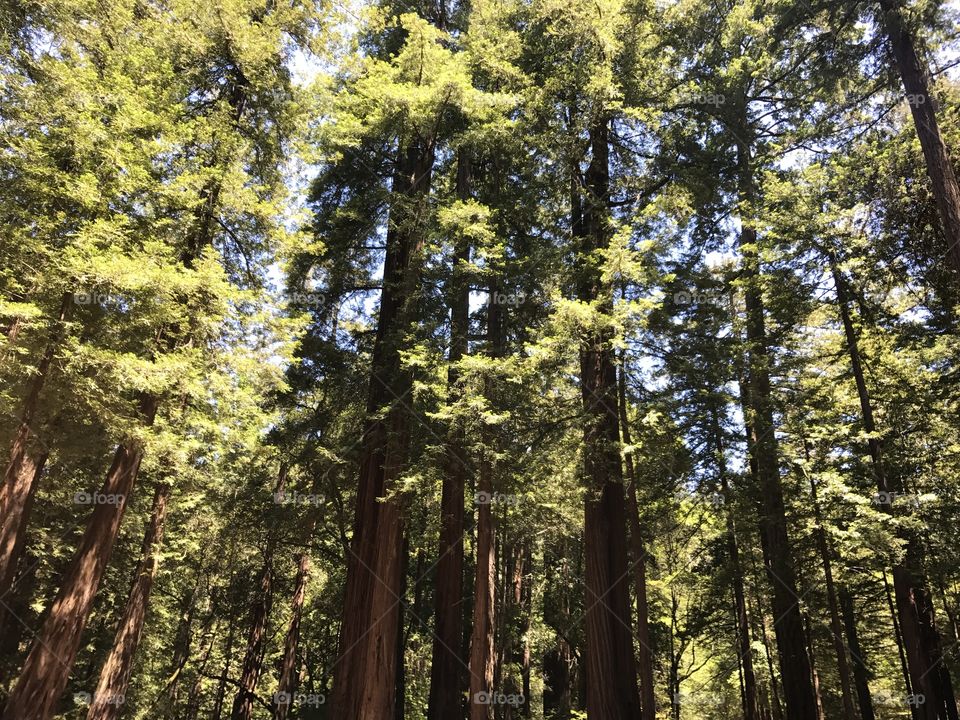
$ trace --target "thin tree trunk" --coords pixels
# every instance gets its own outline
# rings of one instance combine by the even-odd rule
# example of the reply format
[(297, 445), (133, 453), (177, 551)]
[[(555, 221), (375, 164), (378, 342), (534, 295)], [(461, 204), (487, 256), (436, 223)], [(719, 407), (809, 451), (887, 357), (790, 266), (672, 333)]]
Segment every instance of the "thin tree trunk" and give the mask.
[(921, 52), (915, 39), (903, 16), (900, 0), (879, 0), (883, 22), (898, 70), (902, 80), (924, 156), (939, 214), (944, 227), (948, 262), (955, 274), (960, 274), (960, 190), (949, 151), (943, 138), (937, 121), (938, 103), (930, 91), (931, 81), (927, 65), (921, 58)]
[(407, 330), (415, 316), (422, 234), (418, 227), (418, 206), (428, 194), (434, 157), (432, 142), (421, 144), (411, 142), (399, 152), (401, 159), (394, 177), (393, 192), (399, 198), (392, 209), (387, 234), (383, 284), (376, 337), (374, 343), (366, 422), (361, 449), (361, 466), (344, 601), (344, 612), (332, 698), (331, 717), (335, 720), (383, 720), (394, 716), (397, 668), (395, 651), (400, 624), (401, 552), (404, 526), (401, 508), (403, 498), (392, 493), (407, 461), (410, 419), (406, 408), (413, 379), (400, 361)]
[[(410, 625), (405, 626), (403, 613), (401, 613), (400, 623), (395, 650), (397, 671), (396, 675), (395, 690), (394, 720), (401, 720), (405, 717), (406, 695), (406, 679), (405, 652), (408, 633)], [(409, 563), (409, 551), (410, 547), (409, 538), (404, 537), (401, 558), (401, 582), (399, 590), (399, 598), (405, 598), (407, 591), (407, 579)], [(414, 591), (415, 601), (412, 613), (414, 617), (419, 618), (419, 581)], [(418, 561), (416, 571), (416, 578), (420, 578), (422, 574), (422, 550), (418, 550)]]
[[(646, 576), (647, 553), (640, 522), (636, 487), (637, 483), (633, 454), (627, 452), (625, 459), (627, 486), (627, 509), (629, 522), (632, 563), (637, 610), (637, 622), (636, 635), (639, 646), (638, 663), (642, 720), (656, 720), (656, 700), (654, 682), (652, 641), (649, 629), (649, 619)], [(625, 358), (621, 357), (618, 381), (619, 417), (623, 444), (627, 446), (632, 444), (628, 418), (626, 397)]]
[(150, 519), (144, 534), (140, 559), (123, 614), (110, 652), (101, 670), (98, 683), (88, 710), (87, 720), (114, 720), (120, 716), (122, 709), (122, 701), (127, 693), (135, 656), (142, 634), (161, 548), (168, 499), (172, 486), (163, 483), (156, 489)]
[(833, 646), (836, 654), (844, 713), (847, 718), (855, 718), (850, 672), (842, 631), (842, 626), (833, 577), (830, 554), (818, 499), (816, 483), (811, 475), (809, 479), (815, 517), (817, 525), (815, 535), (824, 574)]
[(250, 720), (256, 696), (256, 689), (260, 678), (267, 637), (267, 627), (273, 599), (273, 547), (271, 538), (264, 555), (264, 560), (259, 579), (257, 593), (251, 608), (250, 617), (250, 628), (238, 687), (231, 713), (231, 720)]
[(839, 585), (838, 592), (853, 669), (854, 684), (856, 688), (861, 720), (876, 720), (869, 685), (870, 674), (865, 664), (863, 652), (860, 646), (853, 603), (850, 594), (845, 585)]
[[(47, 617), (23, 666), (18, 681), (7, 702), (3, 720), (21, 720), (26, 717), (36, 720), (49, 720), (53, 713), (55, 705), (66, 686), (96, 592), (112, 551), (143, 454), (143, 447), (138, 442), (130, 441), (119, 446), (99, 495), (115, 502), (96, 502), (86, 529)], [(147, 425), (152, 424), (158, 404), (156, 398), (145, 396), (141, 403), (141, 412)]]
[(749, 453), (755, 459), (759, 489), (763, 502), (761, 528), (765, 541), (765, 564), (772, 591), (773, 615), (778, 621), (774, 624), (788, 720), (816, 720), (817, 714), (811, 667), (806, 645), (792, 554), (789, 542), (779, 463), (779, 451), (774, 426), (770, 376), (770, 356), (766, 331), (757, 232), (749, 216), (755, 197), (747, 127), (744, 121), (739, 137), (740, 200), (744, 205), (740, 239), (745, 285), (746, 325), (748, 348), (750, 423)]
[[(626, 537), (625, 497), (619, 445), (619, 421), (615, 359), (610, 329), (587, 331), (580, 348), (580, 381), (585, 420), (583, 432), (584, 478), (586, 489), (584, 524), (587, 711), (592, 720), (624, 720), (640, 717), (640, 702), (632, 641)], [(592, 157), (586, 173), (582, 210), (580, 189), (574, 188), (574, 236), (580, 240), (584, 266), (578, 285), (579, 298), (585, 302), (601, 301), (601, 313), (608, 316), (612, 311), (612, 298), (590, 257), (608, 244), (609, 163), (608, 126), (606, 120), (596, 121), (590, 132)]]
[[(460, 716), (465, 685), (464, 660), (461, 656), (463, 616), (463, 574), (464, 498), (467, 469), (464, 432), (461, 424), (455, 420), (446, 449), (446, 464), (441, 497), (441, 526), (435, 597), (435, 625), (432, 652), (430, 687), (427, 720), (450, 720)], [(469, 265), (471, 248), (467, 237), (462, 235), (456, 239), (452, 270), (450, 312), (451, 321), (448, 382), (452, 403), (461, 397), (457, 364), (467, 353), (469, 324)], [(458, 153), (457, 198), (464, 202), (470, 198), (471, 166), (469, 151), (462, 149)]]
[(744, 720), (760, 720), (756, 675), (753, 663), (750, 625), (744, 590), (743, 570), (740, 558), (732, 494), (729, 486), (728, 473), (722, 430), (716, 408), (712, 408), (711, 417), (711, 425), (718, 466), (718, 471), (725, 511), (727, 544), (733, 578), (733, 586), (737, 627), (739, 660), (742, 664)]
[(220, 720), (222, 716), (225, 701), (227, 682), (233, 657), (233, 649), (235, 638), (236, 625), (230, 618), (228, 635), (226, 641), (224, 656), (224, 662), (218, 682), (213, 710), (211, 716), (211, 720)]
[(297, 559), (298, 568), (293, 596), (291, 602), (291, 616), (286, 636), (280, 670), (273, 716), (275, 720), (286, 720), (290, 710), (292, 697), (297, 691), (297, 657), (301, 624), (307, 584), (310, 571), (310, 558), (306, 552), (301, 552)]
[(478, 483), (478, 496), (481, 501), (478, 505), (476, 553), (477, 553), (474, 598), (473, 630), (470, 648), (470, 683), (469, 692), (470, 710), (469, 714), (470, 720), (490, 720), (493, 716), (493, 707), (489, 702), (489, 696), (493, 691), (495, 655), (494, 640), (495, 616), (495, 590), (496, 562), (493, 518), (489, 499), (493, 495), (492, 462), (489, 457), (490, 451), (485, 449), (481, 459)]
[[(923, 694), (925, 703), (912, 706), (918, 718), (925, 720), (956, 720), (957, 709), (948, 671), (942, 660), (942, 649), (939, 634), (936, 628), (933, 603), (922, 570), (923, 550), (916, 536), (907, 537), (905, 558), (892, 568), (894, 595), (913, 694)], [(836, 291), (839, 314), (843, 327), (861, 408), (863, 427), (868, 436), (868, 449), (878, 492), (889, 495), (891, 489), (886, 474), (871, 401), (866, 385), (857, 337), (848, 306), (846, 282), (838, 267), (835, 254), (828, 253)], [(892, 503), (884, 503), (879, 506), (887, 512), (892, 512)]]

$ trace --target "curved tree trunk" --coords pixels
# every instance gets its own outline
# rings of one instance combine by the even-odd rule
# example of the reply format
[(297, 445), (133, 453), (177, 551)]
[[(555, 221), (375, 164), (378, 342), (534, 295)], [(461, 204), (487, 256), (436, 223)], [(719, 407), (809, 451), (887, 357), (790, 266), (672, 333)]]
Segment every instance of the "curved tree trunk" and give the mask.
[(143, 540), (140, 559), (124, 611), (110, 652), (104, 664), (88, 711), (87, 720), (114, 720), (121, 715), (123, 701), (127, 692), (136, 651), (142, 634), (162, 542), (167, 504), (171, 488), (166, 484), (157, 487), (150, 518)]
[[(31, 507), (48, 453), (46, 449), (39, 451), (31, 447), (30, 437), (35, 434), (32, 424), (36, 417), (41, 392), (46, 382), (57, 344), (55, 337), (51, 337), (29, 385), (29, 389), (20, 412), (20, 420), (12, 442), (9, 459), (0, 488), (0, 598), (11, 588), (24, 543)], [(66, 316), (71, 296), (65, 293), (62, 298), (59, 313), (55, 325), (57, 334)]]
[(939, 214), (941, 219), (948, 248), (947, 259), (954, 273), (960, 275), (960, 188), (949, 152), (940, 130), (937, 119), (938, 103), (930, 91), (931, 82), (928, 68), (922, 59), (915, 39), (902, 14), (900, 0), (879, 0), (883, 22), (898, 70), (902, 80), (924, 156)]
[(274, 720), (285, 720), (290, 712), (291, 700), (297, 689), (297, 659), (300, 631), (307, 583), (310, 570), (310, 559), (305, 551), (298, 556), (298, 569), (291, 606), (291, 617), (285, 641), (284, 650), (281, 662), (277, 693), (274, 704)]
[(273, 548), (272, 543), (266, 550), (258, 585), (259, 589), (251, 607), (250, 618), (250, 628), (237, 693), (235, 697), (231, 713), (231, 720), (250, 720), (256, 696), (256, 689), (260, 678), (267, 637), (267, 627), (273, 599)]
[[(45, 621), (24, 664), (18, 681), (8, 700), (3, 716), (4, 720), (21, 720), (28, 717), (34, 720), (49, 720), (68, 680), (95, 595), (110, 557), (130, 494), (133, 488), (144, 450), (137, 442), (127, 442), (117, 448), (111, 468), (99, 493), (117, 502), (96, 504), (83, 536)], [(156, 397), (143, 397), (140, 409), (147, 425), (152, 424), (158, 404)]]

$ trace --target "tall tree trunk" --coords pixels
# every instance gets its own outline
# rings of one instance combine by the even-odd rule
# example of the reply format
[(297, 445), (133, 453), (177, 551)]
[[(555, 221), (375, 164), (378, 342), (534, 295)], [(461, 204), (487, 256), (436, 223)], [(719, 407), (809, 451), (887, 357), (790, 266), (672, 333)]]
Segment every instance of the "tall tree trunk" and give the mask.
[(810, 663), (806, 645), (792, 554), (789, 542), (779, 463), (779, 451), (775, 433), (770, 378), (770, 356), (766, 331), (757, 233), (750, 216), (754, 211), (755, 193), (748, 128), (744, 120), (738, 137), (739, 189), (742, 208), (740, 247), (743, 258), (743, 277), (745, 282), (746, 330), (748, 345), (749, 422), (751, 429), (749, 452), (755, 463), (763, 505), (761, 528), (765, 542), (765, 564), (772, 591), (773, 616), (778, 620), (774, 625), (788, 720), (817, 720), (817, 710)]
[[(55, 705), (66, 686), (95, 595), (110, 557), (143, 454), (143, 448), (138, 442), (128, 441), (119, 446), (99, 495), (115, 502), (96, 502), (86, 529), (44, 623), (22, 668), (18, 681), (7, 702), (3, 720), (21, 720), (26, 717), (36, 720), (49, 720), (53, 713)], [(143, 396), (140, 407), (145, 424), (152, 424), (158, 404), (155, 397)]]
[(267, 625), (272, 607), (273, 593), (273, 540), (269, 539), (255, 597), (251, 607), (250, 618), (250, 628), (238, 687), (231, 713), (231, 720), (250, 720), (256, 696), (256, 689), (260, 678), (267, 637)]
[(220, 720), (222, 716), (226, 695), (226, 688), (233, 657), (233, 648), (235, 639), (236, 625), (230, 618), (228, 621), (229, 628), (225, 646), (223, 666), (218, 681), (213, 710), (211, 714), (211, 720)]
[[(926, 720), (956, 720), (957, 708), (950, 681), (949, 673), (943, 661), (941, 642), (936, 626), (932, 598), (922, 572), (924, 550), (914, 534), (907, 537), (905, 557), (892, 568), (895, 601), (913, 694), (923, 694), (925, 703), (914, 707), (917, 717)], [(835, 255), (831, 252), (829, 258), (834, 281), (839, 313), (845, 336), (861, 408), (863, 427), (868, 436), (868, 450), (878, 492), (889, 495), (891, 489), (886, 474), (871, 401), (866, 385), (857, 336), (849, 310), (846, 281), (839, 269)], [(892, 503), (884, 503), (879, 506), (887, 512), (892, 512)]]
[[(0, 638), (0, 659), (7, 659), (16, 655), (24, 627), (18, 622), (12, 622), (18, 613), (17, 605), (26, 606), (31, 595), (31, 588), (23, 586), (24, 575), (17, 576), (17, 571), (25, 550), (29, 518), (41, 480), (48, 454), (44, 452), (37, 457), (33, 468), (34, 474), (19, 520), (4, 526), (2, 532), (4, 536), (1, 541), (4, 545), (4, 556), (2, 572), (7, 575), (4, 581), (4, 589), (0, 594)], [(16, 535), (12, 539), (13, 544), (8, 556), (5, 544), (11, 540), (11, 535)], [(31, 577), (35, 577), (35, 573), (28, 573)], [(10, 530), (10, 536), (6, 531)]]
[(413, 380), (400, 361), (407, 331), (415, 315), (420, 260), (423, 238), (418, 223), (419, 208), (429, 191), (434, 154), (432, 141), (410, 141), (401, 150), (392, 188), (396, 199), (389, 221), (378, 324), (374, 344), (367, 408), (368, 418), (363, 436), (358, 490), (344, 601), (344, 612), (332, 698), (331, 717), (335, 720), (383, 720), (394, 716), (397, 665), (395, 648), (400, 625), (401, 552), (403, 535), (402, 498), (392, 493), (407, 461), (410, 419), (406, 407)]
[(495, 656), (494, 640), (495, 618), (495, 587), (496, 565), (493, 517), (489, 500), (493, 495), (492, 468), (489, 449), (484, 449), (480, 464), (480, 473), (478, 481), (478, 496), (481, 501), (478, 506), (476, 553), (477, 553), (474, 592), (473, 627), (469, 658), (470, 681), (469, 693), (470, 709), (469, 720), (490, 720), (493, 716), (493, 707), (489, 702), (489, 696), (493, 691)]
[[(442, 489), (439, 558), (437, 562), (435, 599), (435, 622), (427, 719), (432, 720), (449, 720), (460, 716), (464, 688), (464, 661), (460, 654), (463, 643), (463, 581), (464, 491), (468, 469), (463, 428), (459, 421), (455, 420), (446, 447), (445, 470)], [(470, 243), (465, 234), (456, 239), (453, 259), (450, 307), (450, 337), (448, 383), (452, 403), (461, 397), (457, 363), (467, 354), (469, 323), (469, 281)], [(457, 179), (457, 196), (462, 202), (470, 199), (471, 163), (469, 150), (461, 149), (458, 154)]]
[(101, 670), (98, 683), (88, 711), (87, 720), (114, 720), (120, 716), (122, 708), (122, 699), (126, 696), (136, 651), (141, 638), (161, 548), (168, 499), (171, 489), (169, 484), (162, 484), (156, 489), (150, 518), (142, 541), (141, 556), (120, 623), (110, 652)]
[[(585, 420), (583, 432), (583, 474), (586, 490), (584, 522), (587, 713), (594, 720), (623, 720), (640, 717), (640, 703), (632, 641), (626, 537), (625, 498), (619, 443), (619, 422), (616, 371), (611, 328), (587, 331), (580, 348), (580, 381)], [(609, 165), (608, 124), (605, 119), (596, 121), (590, 131), (591, 158), (582, 192), (576, 186), (573, 198), (573, 236), (579, 240), (582, 266), (578, 286), (579, 299), (585, 302), (600, 301), (602, 315), (612, 315), (612, 296), (609, 288), (604, 287), (593, 253), (608, 246), (610, 229), (607, 216), (609, 199)]]
[(844, 713), (847, 718), (856, 718), (851, 687), (850, 671), (846, 653), (846, 647), (843, 640), (842, 627), (832, 569), (831, 559), (818, 498), (816, 483), (811, 475), (809, 479), (815, 519), (817, 524), (815, 535), (824, 574), (826, 593), (830, 618), (831, 635), (837, 662)]
[(869, 685), (870, 674), (866, 666), (859, 640), (853, 602), (849, 592), (845, 585), (841, 584), (838, 589), (839, 597), (853, 669), (854, 684), (856, 688), (861, 720), (876, 720)]
[(19, 423), (12, 442), (9, 460), (5, 469), (3, 482), (0, 486), (0, 597), (6, 594), (11, 588), (23, 547), (33, 498), (36, 492), (48, 454), (46, 448), (39, 451), (31, 447), (30, 438), (35, 432), (32, 425), (36, 418), (41, 392), (46, 382), (58, 342), (57, 338), (67, 314), (71, 296), (65, 293), (62, 297), (58, 315), (43, 355), (35, 370), (19, 415)]
[(960, 189), (948, 149), (940, 131), (937, 119), (938, 103), (930, 91), (931, 80), (926, 62), (921, 58), (921, 50), (903, 16), (900, 0), (879, 0), (883, 22), (897, 67), (902, 80), (924, 156), (929, 177), (932, 182), (933, 192), (941, 219), (948, 248), (947, 257), (954, 274), (960, 274)]
[[(637, 497), (637, 481), (633, 453), (626, 453), (625, 459), (627, 486), (627, 508), (629, 523), (633, 573), (637, 612), (637, 622), (636, 635), (639, 646), (638, 665), (640, 686), (641, 716), (642, 720), (656, 720), (656, 700), (654, 684), (653, 652), (650, 632), (646, 577), (647, 553), (639, 516), (639, 507)], [(626, 397), (625, 356), (622, 355), (618, 380), (619, 417), (623, 444), (627, 446), (632, 444), (628, 417)]]
[(310, 571), (310, 558), (306, 552), (301, 552), (297, 559), (298, 567), (293, 596), (291, 602), (291, 615), (284, 646), (284, 652), (281, 660), (279, 678), (273, 716), (275, 720), (286, 720), (290, 710), (292, 698), (297, 689), (297, 658), (300, 632), (306, 589)]
[(739, 657), (742, 664), (744, 720), (760, 720), (756, 675), (753, 662), (750, 625), (745, 596), (743, 572), (740, 556), (734, 512), (733, 498), (729, 485), (728, 473), (722, 429), (716, 408), (711, 408), (711, 427), (718, 466), (718, 472), (725, 511), (727, 548), (730, 559), (735, 605)]

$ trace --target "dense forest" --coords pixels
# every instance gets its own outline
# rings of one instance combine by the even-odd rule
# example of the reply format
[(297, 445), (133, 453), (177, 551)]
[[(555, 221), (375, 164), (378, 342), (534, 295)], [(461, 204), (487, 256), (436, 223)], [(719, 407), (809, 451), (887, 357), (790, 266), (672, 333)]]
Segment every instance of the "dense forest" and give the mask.
[(524, 720), (958, 720), (960, 678), (960, 222), (960, 41), (960, 6), (935, 0), (0, 0), (0, 449), (0, 704), (3, 720)]

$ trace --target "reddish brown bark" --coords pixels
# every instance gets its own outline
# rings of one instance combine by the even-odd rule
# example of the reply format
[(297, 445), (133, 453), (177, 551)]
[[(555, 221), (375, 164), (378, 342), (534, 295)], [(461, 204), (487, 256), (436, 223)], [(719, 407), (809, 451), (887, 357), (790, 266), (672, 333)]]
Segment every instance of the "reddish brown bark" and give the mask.
[(401, 366), (400, 354), (405, 344), (405, 334), (414, 317), (422, 234), (418, 228), (418, 205), (428, 193), (434, 156), (432, 142), (411, 141), (401, 152), (393, 188), (398, 200), (391, 213), (387, 234), (383, 284), (367, 405), (368, 417), (361, 446), (361, 464), (344, 602), (344, 612), (332, 698), (331, 716), (337, 720), (383, 720), (394, 716), (402, 559), (403, 519), (401, 509), (402, 498), (391, 493), (406, 463), (410, 419), (407, 408), (412, 381), (408, 371)]
[(110, 652), (101, 670), (98, 682), (88, 711), (87, 720), (114, 720), (120, 716), (127, 692), (135, 654), (142, 634), (162, 542), (170, 486), (165, 484), (157, 488), (150, 517), (143, 540), (140, 559), (122, 617)]
[[(466, 688), (463, 669), (465, 664), (461, 656), (463, 629), (463, 550), (465, 486), (468, 468), (462, 426), (451, 427), (446, 449), (446, 464), (441, 497), (441, 524), (436, 577), (435, 604), (435, 619), (427, 720), (447, 720), (461, 715), (463, 693)], [(455, 364), (467, 354), (469, 323), (469, 275), (467, 265), (470, 261), (470, 241), (463, 235), (457, 239), (454, 250), (450, 299), (451, 332), (449, 355), (448, 385), (453, 402), (460, 397), (459, 373)], [(460, 201), (470, 198), (471, 168), (468, 151), (462, 149), (458, 155), (457, 194)]]
[[(477, 554), (474, 593), (473, 629), (470, 646), (469, 720), (490, 720), (493, 716), (493, 705), (486, 701), (493, 690), (495, 657), (494, 640), (495, 618), (495, 583), (496, 565), (493, 517), (490, 502), (480, 502), (478, 506), (476, 550)], [(493, 493), (492, 465), (486, 451), (480, 463), (480, 474), (477, 487), (481, 498), (491, 498)]]
[(281, 661), (276, 701), (274, 705), (274, 720), (285, 720), (290, 712), (291, 704), (290, 699), (297, 691), (297, 656), (306, 588), (310, 570), (310, 557), (304, 552), (298, 556), (298, 569), (293, 596), (291, 602), (291, 617), (286, 636), (283, 655)]
[(954, 273), (960, 274), (960, 190), (950, 154), (942, 135), (937, 121), (938, 103), (930, 91), (931, 81), (928, 67), (922, 59), (918, 43), (902, 14), (902, 8), (899, 0), (879, 0), (883, 22), (897, 67), (903, 83), (931, 182), (934, 196), (942, 223), (948, 248), (947, 259)]
[(56, 330), (49, 340), (43, 355), (35, 370), (19, 416), (20, 421), (12, 442), (9, 461), (5, 469), (3, 482), (0, 486), (0, 598), (11, 588), (22, 551), (32, 503), (48, 454), (47, 450), (31, 447), (31, 438), (35, 433), (32, 425), (36, 418), (41, 393), (49, 374), (57, 343), (55, 336), (66, 316), (71, 296), (64, 293), (55, 325)]
[[(129, 440), (118, 447), (105, 481), (99, 492), (101, 496), (115, 498), (117, 503), (97, 503), (48, 615), (23, 666), (17, 683), (8, 700), (4, 713), (4, 720), (21, 720), (25, 717), (41, 720), (49, 720), (53, 713), (55, 704), (65, 688), (89, 614), (94, 597), (111, 554), (130, 494), (133, 488), (143, 453), (142, 445)], [(147, 424), (152, 424), (157, 408), (157, 398), (143, 397), (140, 409)]]
[[(646, 577), (647, 552), (641, 526), (637, 496), (637, 480), (632, 453), (626, 453), (625, 460), (627, 487), (627, 499), (633, 574), (637, 613), (636, 635), (639, 646), (638, 665), (639, 673), (642, 720), (656, 720), (656, 705), (654, 681), (653, 654), (650, 635)], [(618, 379), (618, 395), (620, 424), (623, 443), (628, 447), (632, 444), (627, 412), (625, 368), (622, 361)]]
[(260, 574), (256, 595), (251, 606), (250, 617), (250, 626), (241, 674), (231, 713), (231, 720), (250, 720), (256, 698), (256, 690), (261, 673), (267, 637), (267, 627), (273, 599), (273, 547), (270, 543), (265, 552), (264, 562)]
[[(585, 419), (583, 432), (584, 478), (586, 489), (584, 524), (587, 711), (592, 720), (625, 720), (639, 717), (640, 709), (629, 605), (629, 574), (626, 549), (625, 497), (619, 445), (620, 436), (615, 360), (610, 329), (587, 331), (580, 348), (580, 385)], [(592, 157), (586, 173), (582, 209), (580, 189), (575, 187), (573, 199), (573, 235), (579, 240), (583, 265), (578, 284), (578, 296), (585, 302), (601, 301), (601, 313), (608, 315), (612, 313), (612, 299), (608, 288), (603, 287), (599, 269), (595, 266), (594, 252), (608, 245), (609, 162), (608, 129), (606, 121), (598, 121), (590, 130)]]

